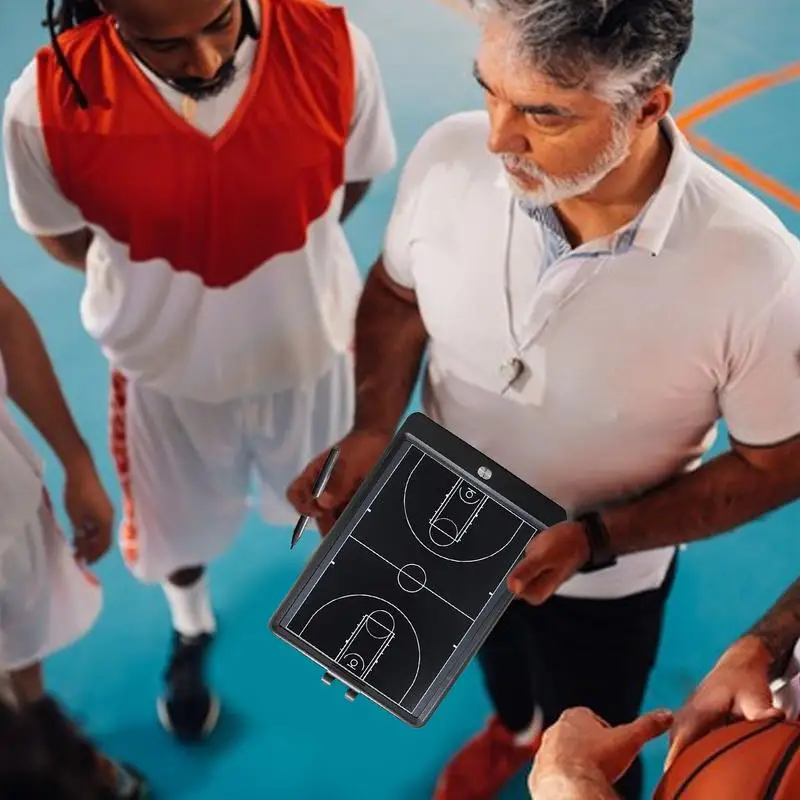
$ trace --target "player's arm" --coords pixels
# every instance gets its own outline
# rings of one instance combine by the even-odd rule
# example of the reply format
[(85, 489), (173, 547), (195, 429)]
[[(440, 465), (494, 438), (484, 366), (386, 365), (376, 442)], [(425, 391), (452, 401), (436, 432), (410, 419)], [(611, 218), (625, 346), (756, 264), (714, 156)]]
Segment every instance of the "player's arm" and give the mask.
[(41, 336), (31, 316), (6, 285), (0, 282), (0, 347), (7, 377), (8, 395), (36, 428), (65, 467), (90, 458), (89, 451), (78, 430), (67, 404)]
[(3, 119), (3, 136), (4, 156), (12, 212), (18, 225), (37, 240), (49, 255), (64, 264), (84, 271), (86, 255), (93, 236), (78, 208), (63, 195), (52, 172), (39, 119), (37, 97), (35, 64), (31, 63), (12, 86), (5, 103)]
[(363, 199), (369, 190), (373, 178), (392, 169), (397, 160), (397, 149), (378, 63), (370, 41), (362, 31), (352, 24), (349, 28), (354, 61), (355, 85), (354, 111), (346, 150), (345, 165), (345, 193), (340, 220), (345, 220)]
[(745, 639), (751, 638), (757, 640), (769, 655), (769, 675), (773, 680), (782, 676), (786, 671), (795, 647), (800, 638), (800, 578), (779, 598), (775, 604), (746, 634)]
[(35, 237), (44, 250), (53, 258), (63, 264), (85, 272), (87, 253), (93, 238), (93, 233), (87, 227), (74, 232), (57, 236), (39, 236)]
[[(718, 403), (731, 437), (731, 449), (693, 471), (651, 491), (631, 503), (608, 509), (602, 514), (614, 549), (619, 554), (704, 539), (736, 528), (800, 497), (800, 281), (799, 268), (792, 263), (787, 275), (760, 313), (754, 313), (738, 331), (731, 331), (728, 349), (727, 377), (718, 390)], [(768, 281), (768, 269), (763, 280)]]
[(370, 271), (359, 305), (356, 322), (355, 359), (356, 369), (356, 429), (393, 433), (408, 406), (419, 372), (427, 341), (427, 333), (416, 300), (415, 293), (392, 279), (387, 272), (383, 259), (379, 259)]
[(781, 678), (791, 679), (796, 673), (798, 665), (792, 659), (794, 648), (800, 638), (800, 579), (798, 579), (754, 626), (727, 649), (677, 714), (665, 767), (669, 768), (681, 752), (714, 729), (739, 719), (764, 720), (780, 717), (780, 689), (775, 696), (770, 683)]
[(370, 189), (371, 181), (358, 181), (345, 184), (345, 190), (340, 220), (343, 223), (364, 198)]

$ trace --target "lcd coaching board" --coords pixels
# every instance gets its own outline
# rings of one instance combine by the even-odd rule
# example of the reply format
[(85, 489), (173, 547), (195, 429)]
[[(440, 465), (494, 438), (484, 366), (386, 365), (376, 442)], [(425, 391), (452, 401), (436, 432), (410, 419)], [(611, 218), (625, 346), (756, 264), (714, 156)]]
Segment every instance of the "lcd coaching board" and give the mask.
[(567, 518), (564, 509), (422, 414), (410, 415), (270, 621), (272, 631), (324, 668), (325, 683), (343, 682), (350, 700), (361, 693), (414, 727), (425, 724), (512, 600), (505, 581), (536, 533)]

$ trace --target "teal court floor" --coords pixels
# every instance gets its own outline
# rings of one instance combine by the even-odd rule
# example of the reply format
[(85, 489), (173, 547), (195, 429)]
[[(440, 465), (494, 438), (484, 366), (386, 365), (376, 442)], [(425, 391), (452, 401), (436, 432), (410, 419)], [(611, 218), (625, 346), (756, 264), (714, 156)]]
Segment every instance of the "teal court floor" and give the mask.
[[(52, 659), (46, 674), (51, 686), (109, 753), (131, 760), (151, 776), (159, 797), (177, 800), (319, 800), (423, 800), (430, 797), (436, 774), (451, 752), (483, 722), (488, 710), (476, 668), (469, 668), (427, 727), (414, 731), (366, 702), (346, 703), (341, 692), (321, 684), (319, 669), (269, 634), (267, 621), (314, 547), (311, 535), (290, 553), (288, 530), (267, 528), (253, 518), (232, 551), (212, 568), (213, 591), (221, 627), (213, 659), (213, 678), (226, 706), (218, 734), (204, 746), (186, 749), (175, 744), (157, 725), (154, 704), (168, 643), (168, 616), (159, 590), (139, 587), (124, 569), (116, 549), (97, 570), (106, 588), (106, 607), (97, 628), (78, 645)], [(800, 161), (791, 142), (800, 120), (800, 71), (797, 67), (800, 6), (795, 0), (772, 0), (767, 4), (698, 0), (696, 38), (677, 85), (678, 114), (697, 145), (760, 194), (800, 234)], [(658, 664), (647, 699), (647, 706), (677, 706), (729, 641), (733, 639), (796, 577), (800, 560), (800, 510), (795, 505), (733, 534), (684, 552)], [(451, 112), (479, 106), (481, 99), (470, 75), (474, 31), (463, 18), (429, 0), (349, 0), (350, 16), (368, 32), (379, 54), (403, 159), (428, 125)], [(95, 448), (106, 482), (117, 491), (105, 444), (107, 371), (102, 357), (79, 326), (80, 276), (52, 263), (14, 226), (4, 198), (0, 203), (0, 275), (27, 304), (39, 322), (80, 423)], [(46, 37), (41, 25), (44, 1), (0, 2), (0, 85), (7, 86)], [(397, 170), (379, 183), (349, 224), (349, 234), (364, 270), (378, 251), (397, 181)], [(666, 744), (658, 741), (647, 749), (648, 781), (656, 781)], [(60, 479), (57, 466), (47, 457), (49, 481), (57, 493)], [(505, 797), (526, 798), (522, 780)]]

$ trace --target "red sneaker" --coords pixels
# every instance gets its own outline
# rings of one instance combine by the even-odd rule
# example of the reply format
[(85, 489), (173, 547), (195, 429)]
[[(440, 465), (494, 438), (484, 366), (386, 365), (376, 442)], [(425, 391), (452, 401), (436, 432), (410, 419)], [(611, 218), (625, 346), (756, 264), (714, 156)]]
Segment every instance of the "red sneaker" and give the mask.
[(516, 742), (514, 734), (507, 730), (496, 717), (492, 717), (486, 728), (470, 740), (454, 757), (439, 777), (433, 800), (494, 800), (499, 792), (527, 765), (531, 763), (541, 739), (538, 735), (531, 744), (521, 745)]

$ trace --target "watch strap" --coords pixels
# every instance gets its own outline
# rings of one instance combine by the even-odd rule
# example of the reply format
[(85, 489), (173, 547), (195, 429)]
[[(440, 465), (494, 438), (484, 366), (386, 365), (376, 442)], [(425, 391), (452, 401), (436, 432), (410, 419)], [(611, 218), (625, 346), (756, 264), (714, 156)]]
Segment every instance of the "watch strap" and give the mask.
[(581, 523), (587, 538), (590, 553), (589, 558), (580, 571), (585, 574), (614, 566), (618, 562), (612, 548), (609, 534), (600, 514), (593, 511), (580, 514), (575, 520)]

